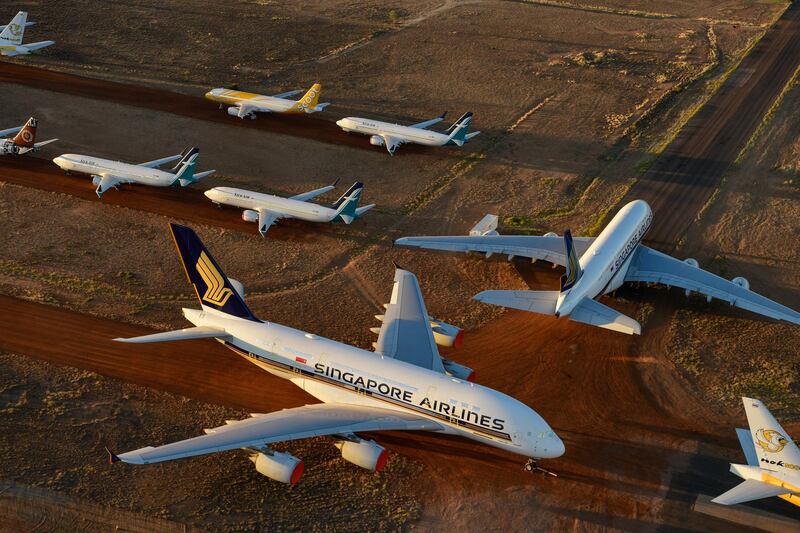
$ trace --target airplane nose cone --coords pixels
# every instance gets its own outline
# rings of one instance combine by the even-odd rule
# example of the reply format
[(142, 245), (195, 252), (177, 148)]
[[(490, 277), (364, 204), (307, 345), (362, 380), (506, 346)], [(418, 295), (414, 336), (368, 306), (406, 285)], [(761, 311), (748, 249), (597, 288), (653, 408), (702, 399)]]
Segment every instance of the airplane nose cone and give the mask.
[(57, 156), (59, 157), (55, 157), (52, 161), (61, 168), (62, 164), (63, 166), (64, 160), (61, 156)]
[(214, 194), (213, 188), (204, 192), (204, 195), (208, 198), (213, 200)]
[(535, 457), (545, 459), (561, 457), (565, 452), (565, 446), (563, 442), (553, 431), (551, 433), (537, 442)]

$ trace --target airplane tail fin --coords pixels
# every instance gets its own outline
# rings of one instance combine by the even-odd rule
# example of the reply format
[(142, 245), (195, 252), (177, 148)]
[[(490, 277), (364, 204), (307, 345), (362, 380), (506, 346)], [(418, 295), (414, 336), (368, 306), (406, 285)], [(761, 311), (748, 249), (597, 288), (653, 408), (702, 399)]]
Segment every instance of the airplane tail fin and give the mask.
[(168, 171), (174, 174), (178, 173), (186, 162), (194, 155), (197, 154), (199, 155), (199, 147), (188, 147), (181, 152), (181, 159)]
[(295, 103), (295, 110), (299, 112), (314, 112), (318, 106), (321, 89), (321, 84), (315, 83), (305, 94), (304, 96)]
[(348, 190), (334, 205), (336, 212), (333, 220), (341, 219), (347, 224), (351, 224), (360, 214), (358, 211), (358, 205), (363, 189), (363, 183), (356, 181)]
[(172, 185), (178, 184), (182, 187), (190, 185), (200, 179), (195, 176), (194, 172), (196, 167), (196, 162), (198, 155), (194, 154), (181, 164), (176, 176), (176, 178)]
[(36, 132), (38, 121), (34, 117), (30, 117), (25, 125), (17, 134), (13, 139), (13, 142), (18, 146), (22, 148), (34, 148), (35, 144)]
[(573, 241), (571, 232), (568, 228), (564, 233), (565, 254), (567, 259), (566, 262), (566, 272), (561, 278), (561, 292), (565, 292), (574, 286), (580, 278), (582, 274), (582, 272), (577, 254), (573, 245)]
[(448, 143), (452, 143), (462, 147), (467, 140), (467, 138), (470, 124), (472, 120), (473, 114), (472, 112), (467, 112), (452, 126), (448, 129), (449, 133)]
[(766, 468), (779, 463), (786, 464), (800, 465), (800, 450), (765, 406), (759, 400), (743, 397), (742, 399), (746, 412), (751, 436), (755, 450), (762, 466)]
[(27, 12), (23, 11), (20, 11), (3, 30), (0, 34), (0, 40), (4, 40), (16, 45), (21, 45), (23, 40), (24, 31), (26, 26)]
[(450, 126), (447, 129), (444, 133), (447, 135), (449, 135), (454, 132), (458, 125), (463, 121), (468, 118), (472, 116), (472, 112), (466, 112), (460, 117)]
[(254, 321), (259, 321), (246, 305), (236, 287), (224, 273), (197, 235), (191, 228), (171, 222), (170, 229), (180, 257), (189, 281), (193, 286), (202, 306), (233, 316)]

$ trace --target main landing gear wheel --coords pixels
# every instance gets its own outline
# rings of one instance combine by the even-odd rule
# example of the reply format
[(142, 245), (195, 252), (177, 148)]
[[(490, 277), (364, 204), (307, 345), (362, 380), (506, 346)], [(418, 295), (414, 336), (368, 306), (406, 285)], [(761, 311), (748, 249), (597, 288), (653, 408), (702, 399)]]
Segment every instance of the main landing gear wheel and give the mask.
[(526, 472), (533, 472), (535, 471), (540, 472), (545, 475), (548, 475), (554, 477), (558, 477), (556, 473), (553, 472), (538, 466), (537, 462), (533, 459), (528, 459), (525, 464), (523, 468)]

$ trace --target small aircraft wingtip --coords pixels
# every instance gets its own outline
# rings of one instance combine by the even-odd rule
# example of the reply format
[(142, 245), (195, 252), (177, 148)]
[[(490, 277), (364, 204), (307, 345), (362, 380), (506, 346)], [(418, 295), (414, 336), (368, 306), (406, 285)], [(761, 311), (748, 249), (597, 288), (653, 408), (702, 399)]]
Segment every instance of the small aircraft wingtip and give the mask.
[(396, 269), (401, 270), (405, 270), (404, 268), (399, 265), (396, 261), (392, 261), (392, 262)]
[(333, 187), (336, 187), (339, 182), (341, 178), (339, 176), (332, 184)]
[(120, 458), (111, 451), (108, 447), (104, 447), (104, 448), (108, 455), (109, 459), (109, 464), (113, 464), (119, 462)]

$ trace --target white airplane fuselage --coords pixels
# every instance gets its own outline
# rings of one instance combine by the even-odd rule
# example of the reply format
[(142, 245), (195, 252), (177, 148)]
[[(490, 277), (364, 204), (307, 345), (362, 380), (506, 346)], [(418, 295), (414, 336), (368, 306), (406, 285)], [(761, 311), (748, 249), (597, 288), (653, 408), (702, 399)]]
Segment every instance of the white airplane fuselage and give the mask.
[(184, 316), (195, 325), (224, 329), (230, 337), (218, 340), (237, 353), (268, 372), (292, 382), (322, 402), (376, 407), (412, 413), (435, 421), (444, 428), (444, 433), (457, 435), (501, 449), (536, 459), (560, 457), (564, 452), (563, 443), (541, 416), (521, 402), (494, 390), (391, 358), (277, 324), (237, 318), (206, 307), (201, 310), (183, 309)]
[(568, 290), (560, 293), (556, 306), (556, 316), (567, 316), (584, 297), (592, 299), (617, 289), (624, 281), (626, 272), (630, 264), (630, 259), (652, 223), (652, 212), (647, 202), (636, 200), (624, 206), (615, 216), (580, 258), (579, 263), (583, 273), (579, 280)]
[(353, 132), (375, 136), (386, 135), (395, 138), (404, 143), (414, 143), (427, 146), (443, 146), (448, 142), (449, 136), (444, 134), (422, 128), (418, 128), (356, 117), (347, 117), (336, 122), (345, 132)]
[(256, 106), (260, 108), (264, 108), (272, 112), (281, 113), (289, 112), (293, 111), (297, 104), (296, 100), (290, 100), (285, 98), (281, 98), (220, 88), (216, 88), (206, 93), (205, 97), (210, 100), (227, 105), (241, 105)]
[(227, 205), (255, 211), (262, 209), (285, 215), (285, 218), (294, 218), (312, 222), (329, 222), (336, 217), (336, 210), (319, 204), (240, 189), (227, 187), (215, 187), (203, 193), (215, 203)]
[(120, 178), (124, 180), (151, 186), (166, 187), (173, 185), (177, 178), (175, 174), (154, 168), (78, 154), (64, 154), (52, 160), (64, 171), (91, 175), (96, 176), (107, 174)]

